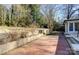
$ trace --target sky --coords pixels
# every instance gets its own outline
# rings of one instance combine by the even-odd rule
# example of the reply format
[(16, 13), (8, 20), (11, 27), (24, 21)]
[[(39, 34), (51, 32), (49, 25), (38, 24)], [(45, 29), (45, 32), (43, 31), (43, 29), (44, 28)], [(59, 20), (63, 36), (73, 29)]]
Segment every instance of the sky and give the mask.
[[(53, 11), (56, 12), (56, 17), (54, 18), (58, 18), (55, 20), (59, 22), (62, 18), (63, 15), (62, 14), (61, 10), (59, 10), (60, 8), (58, 7), (61, 7), (61, 3), (60, 5), (58, 4), (59, 5), (53, 4), (45, 4), (41, 5), (41, 10), (42, 10), (46, 11), (46, 13), (49, 8), (50, 8), (54, 9), (52, 8), (57, 8)], [(44, 15), (43, 11), (41, 11), (43, 13)]]

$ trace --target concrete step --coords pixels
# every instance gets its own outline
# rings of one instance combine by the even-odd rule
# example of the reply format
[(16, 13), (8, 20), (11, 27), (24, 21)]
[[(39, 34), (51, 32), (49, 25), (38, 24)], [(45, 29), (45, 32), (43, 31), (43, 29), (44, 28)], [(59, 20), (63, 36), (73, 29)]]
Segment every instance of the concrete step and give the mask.
[(79, 41), (72, 37), (67, 37), (67, 40), (70, 46), (72, 51), (75, 55), (79, 55)]
[(71, 42), (73, 44), (79, 44), (79, 40), (78, 42), (75, 38), (71, 37), (67, 37), (67, 40)]

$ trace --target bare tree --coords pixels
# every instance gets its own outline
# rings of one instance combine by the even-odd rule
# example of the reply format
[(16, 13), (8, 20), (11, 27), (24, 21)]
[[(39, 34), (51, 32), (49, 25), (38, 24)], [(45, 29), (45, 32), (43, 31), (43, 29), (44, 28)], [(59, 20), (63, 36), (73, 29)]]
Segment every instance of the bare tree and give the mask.
[(68, 5), (64, 5), (66, 6), (65, 10), (65, 14), (67, 19), (70, 19), (73, 14), (77, 11), (79, 10), (79, 9), (78, 7), (77, 9), (75, 4), (66, 4)]
[(42, 7), (41, 13), (45, 16), (47, 21), (48, 21), (48, 28), (50, 29), (50, 33), (53, 29), (54, 25), (53, 24), (53, 20), (55, 19), (56, 9), (55, 10), (56, 5), (43, 5), (43, 9)]

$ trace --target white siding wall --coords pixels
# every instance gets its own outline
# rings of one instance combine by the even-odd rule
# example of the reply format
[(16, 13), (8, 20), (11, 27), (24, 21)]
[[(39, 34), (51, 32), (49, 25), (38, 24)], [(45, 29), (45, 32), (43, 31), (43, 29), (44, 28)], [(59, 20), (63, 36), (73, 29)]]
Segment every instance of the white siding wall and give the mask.
[[(76, 21), (67, 21), (65, 24), (65, 32), (66, 34), (70, 34), (76, 36), (77, 36), (77, 31), (75, 31), (75, 22), (78, 22)], [(73, 31), (69, 31), (69, 24), (72, 23), (73, 23)]]

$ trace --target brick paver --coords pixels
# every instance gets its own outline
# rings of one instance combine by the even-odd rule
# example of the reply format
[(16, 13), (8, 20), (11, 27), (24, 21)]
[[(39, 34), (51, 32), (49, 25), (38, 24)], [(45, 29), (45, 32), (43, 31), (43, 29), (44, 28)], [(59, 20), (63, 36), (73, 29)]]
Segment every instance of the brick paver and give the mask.
[(66, 37), (62, 34), (59, 35), (59, 36), (57, 48), (56, 53), (58, 55), (70, 55), (72, 53), (69, 45), (65, 38)]
[(50, 35), (48, 36), (41, 37), (34, 41), (32, 41), (32, 42), (27, 44), (23, 46), (8, 52), (8, 53), (5, 54), (9, 55), (48, 55), (52, 54), (50, 55), (61, 54), (69, 54), (69, 47), (67, 43), (62, 35), (59, 36), (55, 35), (57, 36)]

